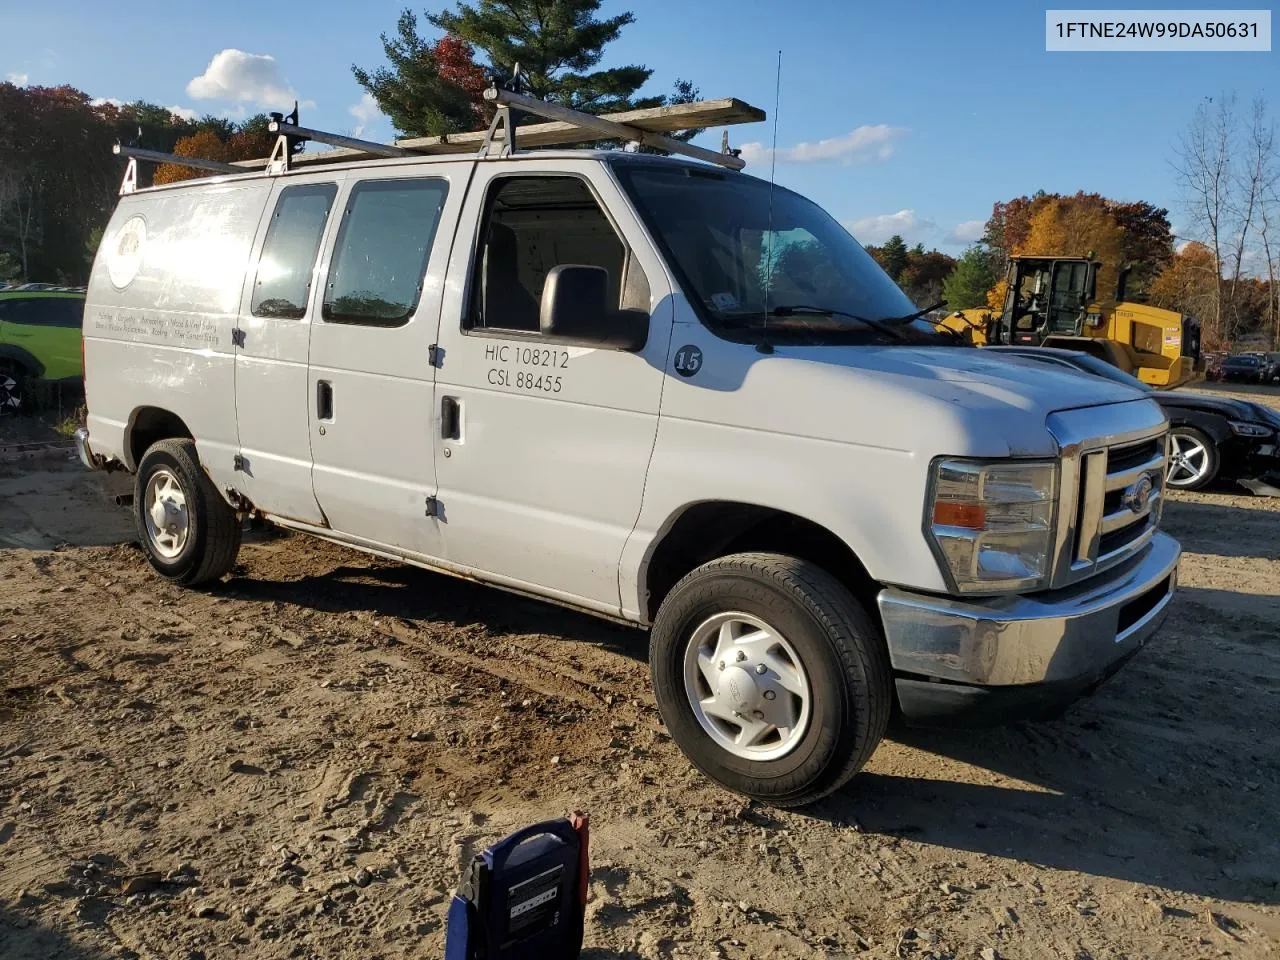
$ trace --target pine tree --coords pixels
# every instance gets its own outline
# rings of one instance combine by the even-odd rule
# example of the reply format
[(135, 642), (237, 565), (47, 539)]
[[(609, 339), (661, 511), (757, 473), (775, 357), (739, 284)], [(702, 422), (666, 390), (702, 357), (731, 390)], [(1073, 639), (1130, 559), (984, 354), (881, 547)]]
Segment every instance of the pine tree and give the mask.
[[(504, 82), (518, 63), (533, 96), (594, 113), (628, 109), (637, 90), (648, 80), (653, 70), (639, 64), (596, 71), (606, 45), (618, 38), (623, 27), (635, 21), (630, 11), (603, 20), (596, 17), (601, 0), (480, 0), (475, 5), (459, 2), (456, 10), (427, 15), (434, 26), (469, 43), (484, 53), (495, 75)], [(655, 106), (662, 98), (653, 98)]]
[(444, 63), (440, 56), (440, 47), (447, 39), (432, 44), (419, 36), (417, 18), (410, 10), (404, 10), (398, 20), (396, 37), (380, 36), (389, 65), (378, 68), (371, 73), (357, 66), (352, 67), (354, 77), (375, 99), (379, 107), (391, 120), (398, 131), (407, 136), (437, 136), (474, 129), (478, 126), (478, 92), (470, 82), (464, 65), (460, 65), (457, 46), (446, 47)]
[(902, 273), (909, 261), (908, 249), (902, 237), (895, 234), (888, 239), (880, 249), (880, 263), (884, 270), (895, 283), (899, 282)]
[(962, 310), (987, 306), (987, 292), (995, 285), (996, 277), (991, 267), (989, 253), (977, 244), (965, 250), (953, 270), (943, 283), (943, 297), (947, 300), (948, 310)]

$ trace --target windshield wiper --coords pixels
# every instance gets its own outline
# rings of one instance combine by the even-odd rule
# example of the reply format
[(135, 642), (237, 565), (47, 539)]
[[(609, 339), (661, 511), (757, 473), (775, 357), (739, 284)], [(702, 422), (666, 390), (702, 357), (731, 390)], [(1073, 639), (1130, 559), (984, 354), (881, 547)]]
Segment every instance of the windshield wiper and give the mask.
[(906, 337), (901, 330), (897, 329), (888, 322), (864, 317), (859, 315), (835, 309), (800, 304), (779, 306), (773, 309), (770, 314), (780, 317), (811, 315), (815, 316), (844, 317), (861, 323), (881, 333), (901, 341), (907, 341)]
[(882, 318), (881, 322), (890, 323), (900, 323), (905, 324), (920, 318), (936, 309), (946, 306), (948, 301), (943, 299), (927, 307), (921, 309), (911, 314), (899, 317), (889, 318)]

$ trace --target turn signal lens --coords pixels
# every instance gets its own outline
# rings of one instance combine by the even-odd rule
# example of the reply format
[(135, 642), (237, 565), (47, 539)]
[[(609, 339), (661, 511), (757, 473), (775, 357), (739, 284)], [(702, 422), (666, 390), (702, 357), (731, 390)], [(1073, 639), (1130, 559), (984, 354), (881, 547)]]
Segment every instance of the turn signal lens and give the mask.
[(956, 527), (980, 531), (986, 527), (986, 508), (983, 504), (939, 501), (935, 504), (933, 514), (933, 524), (941, 526)]

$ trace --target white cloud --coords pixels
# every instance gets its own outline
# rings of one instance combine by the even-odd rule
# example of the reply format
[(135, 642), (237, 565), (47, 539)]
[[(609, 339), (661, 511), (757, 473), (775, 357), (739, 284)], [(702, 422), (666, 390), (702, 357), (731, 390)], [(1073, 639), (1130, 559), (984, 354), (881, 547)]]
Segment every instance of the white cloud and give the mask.
[(844, 224), (862, 244), (880, 244), (897, 234), (909, 243), (923, 240), (936, 229), (936, 223), (932, 220), (918, 216), (913, 209), (902, 209), (895, 213), (877, 215), (863, 218)]
[(125, 101), (115, 98), (98, 98), (90, 101), (90, 106), (100, 106), (109, 104), (119, 108), (125, 105)]
[(948, 244), (966, 245), (981, 239), (985, 233), (986, 221), (979, 219), (965, 221), (958, 223), (943, 241)]
[[(287, 109), (296, 98), (296, 93), (281, 74), (278, 62), (270, 55), (249, 53), (228, 47), (214, 56), (205, 71), (187, 84), (186, 91), (189, 96), (198, 100), (207, 99), (254, 103), (260, 106)], [(305, 105), (315, 106), (309, 100)]]
[(175, 105), (166, 107), (169, 112), (186, 120), (190, 121), (194, 121), (199, 118), (199, 113), (195, 109)]
[(6, 74), (6, 79), (11, 83), (17, 86), (26, 86), (29, 79), (29, 75), (25, 73), (10, 72)]
[(365, 137), (369, 130), (383, 120), (384, 116), (381, 112), (373, 95), (366, 92), (358, 103), (348, 108), (348, 112), (358, 121), (356, 126), (352, 130), (351, 136), (357, 138)]
[[(892, 156), (897, 141), (907, 133), (905, 128), (877, 124), (859, 126), (847, 134), (814, 142), (802, 142), (793, 146), (777, 148), (777, 158), (780, 162), (803, 163), (838, 160), (844, 163), (869, 160), (885, 160)], [(773, 150), (759, 143), (745, 143), (741, 148), (743, 159), (750, 163), (769, 162)]]

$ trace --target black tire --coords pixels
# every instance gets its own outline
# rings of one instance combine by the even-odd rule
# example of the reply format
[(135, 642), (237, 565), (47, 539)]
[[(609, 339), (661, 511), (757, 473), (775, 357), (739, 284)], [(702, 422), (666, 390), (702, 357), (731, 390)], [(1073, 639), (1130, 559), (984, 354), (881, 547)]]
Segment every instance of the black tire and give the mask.
[[(650, 633), (651, 672), (659, 710), (675, 742), (699, 770), (728, 789), (781, 807), (809, 804), (841, 787), (865, 764), (883, 736), (889, 721), (893, 696), (887, 650), (872, 620), (839, 581), (813, 563), (780, 554), (742, 553), (711, 561), (685, 576), (663, 601)], [(700, 724), (684, 687), (685, 649), (699, 626), (718, 613), (741, 612), (762, 620), (784, 636), (797, 653), (812, 688), (809, 723), (799, 742), (785, 755), (769, 760), (743, 759), (716, 743)]]
[(1167, 484), (1175, 489), (1186, 490), (1199, 490), (1209, 485), (1217, 477), (1221, 463), (1221, 458), (1216, 444), (1212, 438), (1197, 428), (1185, 425), (1178, 425), (1171, 428), (1171, 458), (1176, 455), (1176, 444), (1178, 436), (1199, 444), (1205, 449), (1207, 462), (1205, 471), (1193, 480), (1181, 479), (1174, 479), (1175, 466), (1172, 462), (1166, 477)]
[(0, 417), (18, 416), (31, 410), (32, 400), (29, 376), (23, 368), (11, 362), (0, 361)]
[[(153, 444), (142, 457), (135, 480), (134, 511), (137, 534), (153, 568), (167, 579), (188, 586), (195, 586), (219, 579), (232, 569), (240, 546), (242, 526), (235, 512), (217, 490), (200, 465), (194, 442), (188, 439), (166, 439)], [(188, 516), (185, 542), (175, 556), (166, 556), (155, 541), (148, 523), (147, 489), (152, 477), (165, 470), (177, 481), (185, 500)]]

